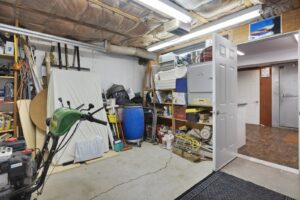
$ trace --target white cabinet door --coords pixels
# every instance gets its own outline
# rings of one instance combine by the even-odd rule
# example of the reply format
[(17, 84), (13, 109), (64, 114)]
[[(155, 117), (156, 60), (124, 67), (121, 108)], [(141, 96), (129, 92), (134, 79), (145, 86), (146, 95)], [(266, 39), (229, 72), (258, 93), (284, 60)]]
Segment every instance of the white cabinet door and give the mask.
[(214, 90), (213, 95), (214, 108), (213, 109), (214, 127), (213, 125), (214, 135), (213, 141), (214, 147), (214, 154), (213, 158), (214, 164), (214, 170), (219, 170), (233, 159), (236, 157), (237, 149), (237, 53), (237, 49), (235, 45), (228, 40), (216, 34), (213, 34), (213, 78), (214, 76), (213, 86)]

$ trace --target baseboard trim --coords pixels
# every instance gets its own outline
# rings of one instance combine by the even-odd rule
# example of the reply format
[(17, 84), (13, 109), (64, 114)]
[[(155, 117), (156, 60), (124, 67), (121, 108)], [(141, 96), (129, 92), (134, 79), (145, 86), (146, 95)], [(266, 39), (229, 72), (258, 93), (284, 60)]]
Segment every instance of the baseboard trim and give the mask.
[(289, 167), (281, 165), (267, 161), (262, 160), (252, 157), (240, 154), (237, 154), (237, 157), (247, 160), (260, 164), (271, 167), (285, 171), (296, 174), (300, 175), (299, 170)]

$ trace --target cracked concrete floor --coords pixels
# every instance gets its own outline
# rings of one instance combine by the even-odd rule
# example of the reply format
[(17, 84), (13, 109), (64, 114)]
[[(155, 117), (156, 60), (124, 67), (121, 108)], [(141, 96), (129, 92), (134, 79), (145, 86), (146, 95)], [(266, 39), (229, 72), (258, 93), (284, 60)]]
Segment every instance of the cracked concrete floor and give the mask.
[(143, 143), (141, 148), (136, 147), (129, 151), (121, 152), (119, 156), (108, 159), (76, 168), (63, 172), (51, 175), (45, 186), (43, 193), (38, 199), (43, 200), (56, 200), (60, 199), (69, 200), (106, 200), (111, 199), (116, 200), (120, 199), (125, 200), (151, 200), (162, 199), (166, 200), (175, 198), (204, 178), (212, 172), (212, 161), (205, 161), (198, 163), (193, 163), (178, 156), (160, 147), (147, 143)]

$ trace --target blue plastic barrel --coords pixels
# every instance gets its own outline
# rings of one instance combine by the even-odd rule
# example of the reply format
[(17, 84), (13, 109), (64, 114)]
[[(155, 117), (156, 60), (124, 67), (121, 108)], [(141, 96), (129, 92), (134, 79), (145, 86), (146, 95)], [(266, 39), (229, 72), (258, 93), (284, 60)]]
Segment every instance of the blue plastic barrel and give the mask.
[(142, 140), (143, 139), (144, 129), (144, 115), (142, 106), (125, 106), (123, 110), (123, 126), (125, 137), (128, 142), (138, 142)]

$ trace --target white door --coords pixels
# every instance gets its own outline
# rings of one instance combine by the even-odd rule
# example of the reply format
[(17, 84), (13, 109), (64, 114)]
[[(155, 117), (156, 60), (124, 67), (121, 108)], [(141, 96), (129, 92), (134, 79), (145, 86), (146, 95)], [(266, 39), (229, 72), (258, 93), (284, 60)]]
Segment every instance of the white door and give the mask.
[[(300, 66), (300, 42), (299, 44), (300, 40), (300, 31), (298, 31), (298, 66)], [(298, 141), (299, 139), (298, 146), (298, 152), (299, 150), (298, 154), (299, 168), (298, 166), (299, 170), (299, 174), (300, 172), (300, 137), (298, 137)], [(298, 121), (300, 125), (300, 120), (299, 122), (300, 118), (299, 116), (300, 114), (299, 110), (300, 106), (300, 100), (299, 100), (300, 98), (298, 98)], [(300, 87), (299, 85), (300, 81), (298, 81), (298, 94), (300, 94)], [(300, 70), (298, 70), (298, 80), (300, 80)], [(300, 135), (300, 129), (298, 129), (298, 136)]]
[(260, 97), (260, 72), (257, 68), (256, 70), (251, 70), (239, 71), (238, 74), (238, 103), (247, 104), (246, 107), (246, 111), (245, 122), (248, 124), (260, 124), (260, 105), (259, 101)]
[(298, 73), (298, 66), (296, 65), (290, 64), (292, 65), (283, 66), (279, 68), (279, 88), (280, 86), (279, 93), (279, 126), (284, 127), (294, 128), (298, 128)]
[(220, 169), (236, 157), (237, 149), (237, 53), (237, 49), (235, 45), (228, 40), (216, 34), (213, 34), (213, 78), (214, 76), (213, 87), (214, 90), (213, 95), (213, 116), (214, 122), (213, 127), (214, 133), (213, 144), (214, 151), (213, 156), (214, 166), (214, 170), (218, 170)]

